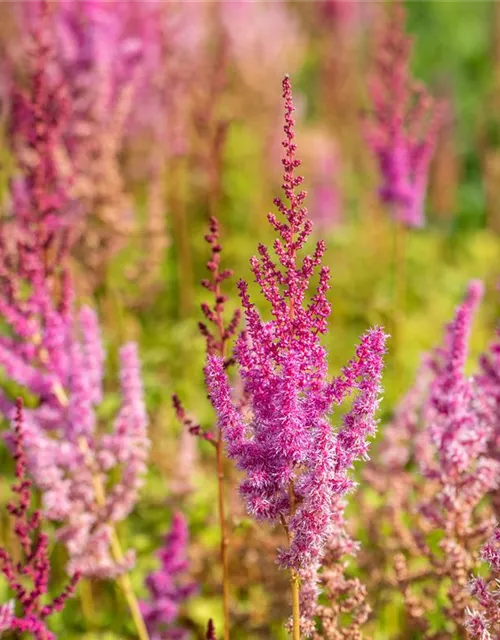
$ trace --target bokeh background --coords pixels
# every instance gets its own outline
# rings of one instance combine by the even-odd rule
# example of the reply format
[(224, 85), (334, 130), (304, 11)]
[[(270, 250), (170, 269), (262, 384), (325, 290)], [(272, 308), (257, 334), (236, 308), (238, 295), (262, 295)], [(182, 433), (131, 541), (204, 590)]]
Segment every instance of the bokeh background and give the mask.
[[(151, 40), (147, 2), (114, 2), (106, 38), (97, 27), (78, 87), (70, 75), (82, 65), (75, 42), (77, 30), (94, 28), (58, 19), (54, 34), (59, 61), (71, 88), (98, 101), (89, 132), (82, 131), (96, 146), (75, 187), (85, 209), (85, 225), (71, 257), (79, 304), (86, 302), (99, 309), (108, 356), (107, 396), (100, 413), (104, 423), (117, 407), (117, 349), (125, 340), (136, 339), (140, 344), (152, 443), (150, 472), (140, 503), (120, 532), (125, 544), (136, 548), (139, 560), (132, 577), (137, 593), (144, 594), (143, 578), (156, 562), (153, 554), (176, 509), (187, 514), (190, 530), (190, 567), (201, 591), (184, 606), (181, 619), (198, 639), (209, 616), (221, 621), (215, 469), (211, 447), (183, 434), (172, 408), (171, 395), (175, 392), (205, 428), (215, 423), (203, 383), (204, 341), (198, 330), (208, 249), (204, 239), (210, 214), (220, 220), (224, 265), (236, 274), (227, 284), (228, 310), (237, 307), (236, 278), (249, 278), (249, 261), (259, 242), (272, 243), (273, 236), (265, 217), (280, 189), (282, 123), (281, 78), (290, 73), (297, 107), (297, 141), (316, 237), (327, 240), (326, 262), (331, 266), (333, 311), (328, 342), (332, 374), (351, 356), (358, 337), (369, 325), (382, 324), (393, 334), (386, 365), (381, 431), (397, 400), (412, 381), (422, 353), (435, 345), (471, 277), (485, 280), (486, 294), (471, 343), (475, 355), (485, 347), (497, 323), (500, 241), (500, 2), (417, 0), (406, 3), (408, 31), (414, 36), (413, 72), (446, 107), (430, 171), (425, 227), (407, 233), (404, 307), (395, 310), (394, 226), (388, 211), (377, 201), (378, 171), (364, 136), (364, 121), (370, 110), (368, 79), (386, 3), (349, 1), (271, 2), (165, 2), (161, 39)], [(234, 491), (230, 500), (235, 527), (231, 545), (235, 638), (284, 638), (283, 621), (287, 614), (286, 577), (274, 565), (275, 533), (260, 531), (247, 520)], [(60, 638), (116, 639), (134, 637), (113, 584), (84, 582), (77, 597), (54, 623)], [(1, 55), (14, 61), (21, 83), (30, 3), (3, 2), (0, 6)], [(0, 200), (8, 211), (8, 183), (15, 171), (9, 149), (8, 103), (3, 99), (0, 135)], [(381, 602), (379, 616), (383, 623), (370, 637), (398, 637), (398, 602)], [(8, 501), (12, 465), (5, 451), (1, 457), (0, 499)], [(353, 531), (369, 548), (370, 538), (356, 518), (357, 497), (353, 498)], [(8, 542), (12, 530), (5, 509), (1, 509), (0, 540)], [(64, 567), (64, 551), (53, 548), (54, 565)], [(9, 75), (0, 62), (0, 86), (7, 86)]]

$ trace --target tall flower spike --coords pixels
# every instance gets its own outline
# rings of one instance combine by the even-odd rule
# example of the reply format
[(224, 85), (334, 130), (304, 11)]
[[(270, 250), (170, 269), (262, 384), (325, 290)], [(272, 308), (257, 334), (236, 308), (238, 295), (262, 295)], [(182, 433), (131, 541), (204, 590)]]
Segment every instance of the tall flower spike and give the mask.
[(457, 309), (453, 322), (448, 326), (443, 347), (437, 351), (434, 366), (436, 376), (431, 386), (429, 401), (432, 418), (429, 429), (429, 434), (438, 451), (440, 472), (448, 480), (454, 479), (466, 470), (486, 451), (492, 428), (490, 404), (475, 381), (465, 377), (464, 369), (468, 353), (468, 342), (474, 313), (483, 295), (483, 284), (479, 281), (471, 281), (465, 299)]
[[(13, 591), (22, 611), (20, 616), (15, 616), (13, 602), (1, 607), (0, 618), (0, 631), (11, 631), (30, 632), (38, 640), (51, 640), (56, 638), (47, 628), (46, 621), (52, 614), (63, 609), (67, 600), (72, 596), (79, 578), (79, 573), (75, 574), (61, 594), (47, 604), (42, 604), (42, 598), (47, 594), (50, 570), (47, 535), (39, 530), (42, 523), (42, 514), (38, 509), (29, 514), (31, 498), (31, 483), (26, 474), (26, 460), (23, 442), (24, 421), (22, 401), (17, 399), (14, 441), (14, 457), (16, 464), (15, 472), (17, 483), (12, 488), (17, 497), (17, 502), (9, 503), (7, 508), (14, 520), (14, 532), (25, 557), (24, 561), (16, 562), (4, 548), (0, 548), (0, 569), (5, 577), (9, 588)], [(33, 584), (31, 588), (26, 587), (26, 578)]]
[(424, 202), (426, 193), (429, 165), (434, 151), (436, 135), (440, 119), (440, 109), (436, 109), (425, 87), (411, 78), (409, 68), (412, 42), (405, 32), (405, 15), (402, 3), (398, 0), (388, 9), (391, 13), (381, 38), (370, 81), (372, 112), (367, 128), (367, 139), (376, 158), (382, 181), (379, 191), (381, 200), (391, 207), (395, 219), (409, 227), (421, 227), (424, 223)]
[(215, 629), (215, 627), (212, 619), (210, 619), (207, 625), (206, 640), (217, 640)]
[[(353, 486), (346, 475), (353, 462), (367, 453), (366, 438), (375, 431), (374, 414), (377, 406), (386, 336), (380, 328), (368, 331), (363, 337), (355, 357), (333, 381), (328, 380), (327, 355), (319, 339), (327, 331), (330, 306), (326, 296), (329, 285), (329, 269), (321, 264), (325, 243), (320, 241), (311, 255), (300, 258), (299, 254), (313, 229), (304, 204), (306, 193), (298, 189), (304, 179), (294, 173), (301, 163), (296, 154), (291, 85), (289, 78), (283, 79), (283, 95), (285, 106), (285, 124), (283, 188), (285, 199), (276, 199), (275, 204), (282, 219), (270, 213), (267, 218), (279, 237), (274, 244), (276, 263), (264, 245), (258, 245), (259, 257), (251, 258), (251, 268), (263, 294), (271, 306), (272, 321), (264, 321), (250, 298), (247, 284), (241, 280), (239, 287), (246, 320), (246, 331), (239, 337), (235, 351), (235, 357), (248, 401), (244, 412), (234, 402), (222, 358), (212, 354), (207, 355), (206, 380), (211, 400), (216, 410), (229, 455), (246, 475), (240, 487), (249, 511), (256, 519), (283, 524), (288, 535), (289, 548), (279, 551), (279, 562), (296, 572), (315, 565), (332, 530), (332, 518), (338, 498)], [(359, 392), (341, 427), (335, 433), (327, 419), (333, 405), (339, 403), (353, 391)], [(310, 281), (316, 268), (320, 268), (317, 288), (310, 300), (305, 301)]]

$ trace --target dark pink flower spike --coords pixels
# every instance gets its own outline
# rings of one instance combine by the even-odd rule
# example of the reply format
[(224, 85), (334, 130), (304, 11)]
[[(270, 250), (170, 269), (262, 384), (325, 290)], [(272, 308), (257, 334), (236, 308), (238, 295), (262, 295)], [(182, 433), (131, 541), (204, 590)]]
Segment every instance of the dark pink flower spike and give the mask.
[[(235, 358), (248, 402), (243, 412), (235, 403), (222, 359), (209, 353), (206, 369), (206, 381), (229, 455), (246, 474), (240, 488), (249, 512), (255, 518), (283, 524), (289, 536), (290, 546), (279, 554), (280, 563), (297, 571), (316, 566), (338, 518), (338, 499), (353, 485), (346, 474), (355, 460), (366, 457), (368, 448), (366, 440), (375, 430), (374, 414), (377, 408), (386, 335), (381, 329), (373, 329), (363, 336), (354, 360), (346, 366), (341, 375), (331, 382), (328, 377), (327, 354), (319, 339), (328, 329), (330, 306), (326, 296), (329, 286), (329, 269), (321, 265), (326, 243), (319, 241), (313, 253), (302, 257), (301, 252), (313, 228), (304, 204), (306, 192), (299, 189), (304, 179), (295, 173), (301, 162), (296, 156), (292, 93), (289, 77), (284, 77), (283, 96), (285, 105), (283, 199), (276, 199), (275, 204), (280, 216), (269, 214), (268, 220), (279, 236), (274, 245), (275, 260), (266, 246), (258, 246), (259, 256), (251, 259), (252, 272), (271, 308), (272, 321), (264, 321), (249, 295), (247, 282), (238, 283), (247, 329), (239, 338), (235, 350)], [(344, 426), (336, 432), (328, 420), (333, 403), (338, 404), (353, 391), (357, 394), (350, 412), (345, 416)], [(318, 269), (319, 275), (318, 285), (312, 296), (308, 299), (311, 278)]]

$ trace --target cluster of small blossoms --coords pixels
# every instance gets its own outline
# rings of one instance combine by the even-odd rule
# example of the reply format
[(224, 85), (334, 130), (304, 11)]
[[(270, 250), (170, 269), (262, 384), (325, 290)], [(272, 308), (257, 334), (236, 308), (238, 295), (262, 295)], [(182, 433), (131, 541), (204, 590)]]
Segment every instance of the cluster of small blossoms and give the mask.
[(469, 527), (474, 509), (485, 495), (497, 487), (500, 468), (500, 463), (489, 456), (489, 444), (493, 431), (493, 420), (492, 403), (481, 385), (473, 378), (468, 378), (463, 374), (468, 352), (468, 341), (474, 312), (482, 296), (482, 283), (473, 280), (469, 286), (465, 299), (456, 312), (454, 320), (447, 328), (443, 346), (435, 351), (431, 364), (435, 376), (430, 385), (425, 414), (427, 436), (436, 453), (434, 460), (422, 460), (420, 465), (426, 477), (439, 483), (442, 489), (435, 497), (435, 502), (423, 506), (423, 513), (438, 526), (448, 530), (451, 526), (463, 535), (463, 527)]
[[(493, 415), (493, 427), (488, 447), (489, 456), (500, 463), (500, 343), (498, 339), (491, 344), (487, 352), (480, 357), (480, 371), (476, 377), (477, 381), (481, 388), (484, 394), (488, 397), (492, 407)], [(493, 492), (492, 499), (493, 505), (497, 519), (500, 518), (500, 486)]]
[(383, 33), (375, 60), (375, 66), (370, 79), (370, 90), (372, 105), (372, 112), (366, 132), (368, 142), (376, 158), (382, 182), (379, 192), (382, 202), (390, 206), (396, 220), (409, 227), (421, 227), (424, 223), (424, 203), (427, 186), (429, 164), (432, 157), (439, 120), (439, 112), (433, 107), (432, 100), (424, 86), (414, 81), (410, 75), (409, 65), (411, 52), (411, 40), (405, 33), (404, 26), (405, 14), (401, 3), (397, 2), (389, 8), (391, 14)]
[(470, 578), (469, 587), (470, 593), (474, 598), (479, 609), (475, 607), (468, 609), (467, 614), (466, 627), (471, 638), (479, 640), (492, 640), (500, 636), (500, 529), (496, 528), (490, 539), (482, 549), (481, 554), (482, 559), (488, 563), (490, 570), (490, 574), (487, 578), (477, 577)]
[[(17, 127), (18, 134), (25, 136), (25, 144), (20, 144), (19, 168), (24, 172), (19, 182), (13, 184), (13, 215), (8, 225), (2, 227), (0, 238), (0, 312), (8, 329), (0, 338), (0, 363), (8, 378), (24, 388), (37, 400), (37, 407), (25, 413), (25, 442), (30, 471), (44, 494), (46, 516), (63, 524), (58, 535), (66, 543), (70, 556), (70, 572), (80, 571), (87, 574), (111, 574), (120, 569), (109, 557), (109, 523), (124, 518), (134, 504), (144, 471), (148, 440), (137, 353), (134, 345), (126, 345), (121, 352), (122, 406), (111, 433), (97, 434), (95, 408), (102, 398), (103, 352), (96, 315), (89, 309), (82, 309), (77, 319), (72, 306), (72, 286), (65, 267), (65, 259), (69, 243), (64, 208), (71, 199), (66, 182), (60, 180), (56, 165), (57, 147), (60, 141), (57, 92), (53, 92), (50, 60), (53, 53), (46, 43), (47, 4), (43, 3), (33, 33), (36, 52), (30, 94), (23, 97), (23, 112), (31, 124)], [(121, 477), (104, 492), (104, 475), (115, 467), (122, 467)], [(0, 409), (5, 416), (13, 417), (13, 405), (4, 394), (0, 394)], [(33, 163), (22, 160), (27, 149), (32, 151)]]
[[(239, 338), (234, 352), (247, 401), (244, 412), (234, 402), (223, 359), (209, 353), (206, 369), (206, 381), (229, 455), (247, 475), (239, 487), (250, 514), (259, 520), (283, 524), (289, 537), (289, 548), (279, 551), (280, 564), (299, 571), (315, 565), (334, 529), (333, 517), (338, 498), (354, 487), (347, 473), (356, 459), (367, 457), (368, 437), (374, 433), (376, 425), (374, 416), (379, 400), (381, 370), (386, 336), (380, 328), (368, 331), (362, 338), (354, 359), (343, 370), (339, 377), (328, 380), (326, 354), (319, 337), (326, 332), (330, 307), (325, 295), (329, 285), (329, 270), (321, 267), (318, 288), (308, 304), (305, 300), (309, 282), (325, 251), (325, 243), (319, 242), (314, 253), (299, 262), (299, 254), (313, 228), (304, 205), (305, 191), (295, 192), (303, 179), (294, 173), (300, 162), (295, 155), (293, 108), (290, 82), (287, 76), (283, 82), (283, 96), (285, 101), (284, 190), (289, 206), (277, 198), (275, 204), (287, 222), (281, 222), (271, 213), (267, 218), (280, 237), (273, 245), (283, 271), (272, 260), (266, 246), (259, 245), (260, 260), (254, 257), (250, 263), (255, 277), (271, 307), (273, 319), (266, 323), (251, 302), (246, 282), (239, 282), (240, 295), (246, 318), (246, 330)], [(333, 405), (338, 404), (353, 391), (359, 392), (336, 433), (326, 417)]]
[[(8, 510), (14, 521), (14, 532), (25, 559), (19, 562), (14, 560), (4, 548), (0, 548), (0, 570), (6, 579), (9, 589), (14, 592), (20, 611), (16, 614), (14, 600), (0, 607), (0, 632), (7, 631), (28, 632), (38, 640), (55, 640), (55, 635), (47, 628), (47, 619), (53, 614), (63, 609), (67, 600), (72, 596), (80, 576), (76, 573), (62, 592), (48, 604), (43, 604), (43, 598), (47, 595), (50, 572), (50, 567), (48, 547), (48, 536), (40, 530), (42, 522), (42, 513), (38, 510), (29, 513), (31, 498), (31, 481), (27, 478), (24, 445), (25, 431), (22, 402), (17, 400), (14, 436), (14, 459), (16, 464), (15, 473), (17, 482), (12, 489), (17, 496), (17, 503), (9, 503)], [(26, 584), (27, 579), (33, 584), (29, 589)]]
[[(36, 2), (34, 13), (36, 17), (29, 31), (28, 49), (26, 53), (27, 79), (28, 87), (23, 87), (17, 79), (14, 70), (8, 82), (11, 105), (9, 127), (13, 153), (19, 173), (12, 181), (12, 208), (14, 212), (17, 240), (28, 245), (26, 251), (43, 247), (45, 254), (59, 254), (65, 251), (70, 232), (68, 214), (72, 204), (69, 194), (73, 178), (71, 170), (60, 172), (60, 156), (65, 144), (64, 139), (65, 131), (71, 116), (71, 105), (58, 63), (51, 32), (51, 23), (48, 2)], [(49, 263), (54, 264), (58, 261), (52, 259)]]
[[(493, 360), (482, 357), (483, 369), (477, 376), (469, 377), (464, 373), (468, 352), (468, 342), (474, 314), (482, 295), (482, 283), (472, 280), (462, 304), (458, 306), (453, 320), (446, 328), (443, 344), (424, 358), (416, 383), (402, 403), (390, 430), (385, 434), (382, 452), (385, 474), (390, 473), (390, 481), (382, 489), (385, 501), (379, 517), (389, 516), (394, 538), (392, 546), (399, 550), (387, 560), (394, 568), (394, 583), (403, 594), (409, 624), (421, 634), (429, 631), (428, 614), (435, 609), (437, 593), (445, 592), (448, 602), (445, 611), (449, 626), (453, 624), (457, 633), (463, 633), (464, 623), (473, 637), (483, 637), (476, 631), (482, 626), (486, 629), (490, 619), (486, 606), (495, 596), (494, 579), (473, 578), (467, 587), (470, 573), (479, 570), (479, 548), (493, 533), (495, 520), (488, 503), (488, 497), (498, 492), (499, 462), (492, 454), (496, 425), (495, 419), (494, 374)], [(431, 530), (440, 531), (439, 552), (434, 551), (426, 539)], [(374, 472), (370, 477), (379, 487), (384, 484)], [(409, 526), (403, 514), (413, 514)], [(416, 476), (412, 466), (416, 461), (419, 472)], [(419, 558), (419, 566), (414, 565), (413, 558)], [(491, 541), (484, 549), (493, 549)], [(478, 610), (477, 601), (482, 605)]]
[(186, 548), (188, 541), (188, 530), (185, 518), (179, 513), (174, 514), (170, 531), (165, 538), (163, 546), (156, 554), (161, 562), (161, 568), (151, 573), (146, 579), (146, 586), (149, 592), (149, 600), (141, 602), (141, 609), (151, 640), (181, 640), (187, 637), (187, 631), (175, 625), (181, 604), (197, 590), (197, 585), (186, 578), (188, 563), (186, 552)]
[[(80, 312), (79, 326), (70, 326), (65, 334), (59, 336), (61, 340), (56, 353), (61, 363), (55, 382), (59, 396), (52, 404), (40, 396), (40, 406), (26, 412), (25, 439), (29, 468), (38, 487), (42, 490), (45, 517), (62, 524), (57, 534), (67, 547), (70, 559), (67, 572), (103, 577), (111, 577), (133, 565), (133, 555), (130, 551), (122, 562), (112, 557), (110, 550), (110, 525), (125, 518), (132, 510), (143, 482), (149, 444), (140, 370), (136, 346), (130, 342), (120, 350), (120, 376), (122, 399), (121, 407), (109, 432), (99, 430), (95, 413), (102, 396), (103, 361), (104, 357), (96, 314), (87, 307)], [(12, 375), (15, 380), (36, 394), (38, 389), (32, 381), (45, 375), (34, 370), (33, 379)], [(106, 479), (111, 476), (115, 477), (112, 484)]]

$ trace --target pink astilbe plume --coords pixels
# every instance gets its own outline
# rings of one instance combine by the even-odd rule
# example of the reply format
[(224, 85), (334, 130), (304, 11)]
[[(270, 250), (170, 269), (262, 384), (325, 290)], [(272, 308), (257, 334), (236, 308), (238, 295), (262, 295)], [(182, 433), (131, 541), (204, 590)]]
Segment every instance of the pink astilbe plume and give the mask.
[[(274, 262), (265, 246), (259, 245), (260, 258), (251, 258), (252, 272), (271, 308), (273, 320), (265, 322), (250, 299), (246, 282), (239, 282), (240, 295), (246, 318), (246, 329), (237, 342), (235, 357), (248, 401), (244, 412), (234, 403), (223, 359), (209, 353), (206, 369), (206, 381), (229, 455), (246, 475), (240, 486), (241, 494), (246, 500), (249, 513), (259, 520), (283, 524), (289, 537), (290, 547), (279, 552), (280, 565), (303, 571), (317, 562), (333, 530), (333, 516), (338, 499), (354, 486), (347, 473), (356, 459), (367, 457), (367, 438), (374, 433), (376, 426), (374, 415), (379, 401), (380, 381), (386, 336), (381, 329), (370, 330), (362, 338), (354, 359), (345, 367), (338, 378), (328, 379), (326, 352), (319, 339), (327, 331), (330, 306), (325, 296), (329, 286), (329, 269), (324, 266), (320, 268), (318, 286), (310, 301), (305, 300), (311, 276), (320, 265), (325, 248), (324, 242), (319, 242), (313, 254), (299, 260), (299, 254), (312, 230), (312, 224), (303, 205), (306, 193), (297, 189), (304, 179), (294, 173), (300, 163), (295, 154), (293, 108), (290, 80), (286, 76), (282, 85), (285, 104), (284, 179), (283, 188), (288, 204), (277, 198), (274, 203), (285, 220), (281, 221), (273, 214), (268, 215), (269, 221), (280, 237), (273, 245), (279, 262)], [(357, 394), (339, 429), (335, 433), (327, 419), (328, 413), (354, 390)]]
[(44, 512), (48, 518), (61, 524), (56, 535), (66, 544), (69, 555), (68, 571), (72, 573), (77, 571), (90, 576), (111, 577), (131, 567), (134, 561), (133, 552), (127, 552), (122, 560), (112, 556), (110, 549), (111, 525), (126, 518), (134, 506), (143, 482), (149, 445), (147, 434), (147, 418), (144, 405), (139, 362), (136, 345), (131, 343), (123, 346), (120, 352), (120, 375), (122, 404), (110, 431), (99, 429), (95, 412), (102, 395), (102, 350), (96, 316), (90, 309), (84, 308), (80, 315), (81, 339), (76, 336), (64, 344), (69, 353), (61, 384), (61, 397), (66, 399), (62, 406), (50, 409), (42, 402), (38, 408), (27, 412), (25, 441), (29, 467), (35, 481), (42, 491)]
[(454, 521), (450, 514), (456, 513), (465, 523), (482, 497), (497, 486), (500, 463), (488, 456), (488, 447), (493, 427), (493, 416), (491, 402), (475, 379), (466, 377), (464, 372), (468, 351), (468, 340), (474, 313), (482, 296), (482, 282), (474, 281), (469, 285), (467, 294), (463, 302), (457, 309), (454, 320), (448, 325), (443, 346), (435, 351), (432, 365), (435, 373), (430, 388), (426, 411), (427, 435), (436, 452), (435, 461), (424, 461), (421, 465), (426, 477), (439, 481), (443, 491), (437, 497), (441, 507), (428, 505), (425, 510), (427, 516), (435, 520), (439, 526), (446, 526)]
[[(64, 608), (66, 602), (73, 594), (80, 575), (76, 572), (61, 594), (47, 604), (43, 604), (42, 599), (47, 595), (50, 572), (50, 564), (48, 552), (48, 536), (40, 530), (42, 522), (42, 513), (38, 510), (29, 513), (31, 498), (31, 481), (27, 478), (24, 445), (24, 422), (22, 401), (17, 399), (14, 438), (14, 457), (16, 464), (16, 475), (17, 483), (12, 488), (17, 497), (17, 502), (9, 503), (8, 510), (14, 520), (14, 532), (25, 558), (17, 563), (2, 546), (0, 550), (0, 569), (6, 579), (9, 589), (14, 592), (16, 601), (21, 608), (17, 615), (12, 602), (1, 607), (0, 616), (0, 631), (14, 631), (31, 633), (36, 640), (53, 640), (56, 636), (47, 628), (47, 618)], [(33, 583), (29, 589), (26, 585), (26, 579)]]
[(149, 592), (149, 600), (141, 602), (141, 609), (151, 640), (181, 640), (187, 637), (187, 632), (176, 624), (181, 604), (197, 590), (197, 585), (187, 578), (188, 562), (186, 554), (186, 548), (188, 541), (188, 530), (186, 520), (179, 512), (174, 515), (170, 531), (166, 537), (162, 548), (156, 553), (161, 562), (161, 567), (149, 575), (146, 580), (146, 585)]
[[(32, 244), (37, 243), (46, 255), (57, 254), (65, 251), (70, 231), (70, 190), (73, 178), (70, 166), (65, 173), (60, 171), (60, 154), (65, 145), (64, 137), (71, 115), (69, 95), (57, 58), (52, 30), (53, 26), (48, 2), (43, 0), (32, 3), (30, 10), (34, 15), (29, 33), (29, 45), (26, 58), (26, 65), (28, 70), (27, 87), (21, 87), (19, 83), (11, 77), (11, 104), (10, 131), (15, 159), (20, 173), (14, 180), (12, 191), (13, 211), (17, 227), (17, 241), (26, 245), (26, 251), (39, 249)], [(55, 261), (46, 261), (47, 266), (52, 266)]]
[(396, 2), (389, 8), (390, 17), (385, 26), (375, 57), (374, 66), (370, 81), (370, 92), (372, 104), (372, 112), (367, 124), (366, 137), (376, 158), (382, 182), (379, 192), (381, 200), (391, 208), (394, 218), (408, 227), (420, 227), (425, 223), (424, 204), (427, 186), (429, 164), (433, 154), (440, 115), (425, 87), (412, 79), (409, 68), (412, 41), (406, 34), (404, 28), (405, 14), (401, 2)]

